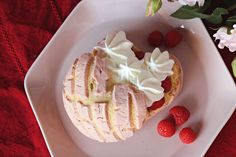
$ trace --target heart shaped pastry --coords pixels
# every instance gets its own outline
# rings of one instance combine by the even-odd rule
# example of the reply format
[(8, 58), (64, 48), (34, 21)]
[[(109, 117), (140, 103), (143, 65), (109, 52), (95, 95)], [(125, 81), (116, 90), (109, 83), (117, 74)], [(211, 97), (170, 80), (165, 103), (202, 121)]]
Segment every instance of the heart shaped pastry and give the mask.
[[(127, 40), (124, 31), (116, 33), (111, 33), (107, 35), (106, 39), (98, 44), (91, 53), (85, 53), (75, 60), (72, 66), (69, 70), (64, 81), (63, 98), (65, 109), (72, 122), (82, 134), (94, 140), (101, 142), (115, 142), (123, 140), (133, 136), (134, 132), (140, 129), (145, 121), (149, 119), (166, 106), (171, 103), (181, 90), (183, 79), (181, 64), (175, 56), (169, 56), (168, 51), (162, 52), (157, 48), (151, 53), (146, 53), (142, 60), (138, 60), (135, 56), (136, 49), (133, 43)], [(163, 82), (167, 77), (170, 78), (171, 88), (166, 92), (163, 88)], [(153, 105), (160, 103), (158, 107)]]

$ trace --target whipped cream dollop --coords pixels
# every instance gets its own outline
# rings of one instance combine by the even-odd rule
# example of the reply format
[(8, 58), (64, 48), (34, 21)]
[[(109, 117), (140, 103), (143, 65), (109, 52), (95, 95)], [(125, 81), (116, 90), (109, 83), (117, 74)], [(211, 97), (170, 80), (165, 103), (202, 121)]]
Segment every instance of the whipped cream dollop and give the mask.
[(119, 60), (115, 61), (110, 59), (106, 60), (108, 61), (108, 69), (109, 69), (116, 74), (115, 81), (116, 82), (121, 82), (126, 81), (133, 82), (137, 77), (140, 74), (141, 70), (141, 66), (144, 64), (138, 60), (135, 56), (132, 56), (124, 62), (119, 62)]
[(168, 76), (172, 75), (173, 73), (172, 68), (174, 64), (174, 60), (171, 59), (170, 60), (168, 51), (161, 52), (159, 49), (160, 48), (155, 48), (153, 52), (151, 53), (146, 53), (144, 59), (146, 61), (144, 61), (149, 71), (151, 71), (155, 76), (158, 80), (162, 81)]
[(161, 82), (152, 75), (149, 71), (143, 70), (139, 73), (141, 74), (137, 76), (134, 82), (131, 82), (136, 85), (136, 86), (139, 90), (143, 91), (149, 100), (151, 102), (149, 102), (147, 107), (149, 107), (151, 106), (153, 102), (160, 100), (164, 95), (164, 90), (161, 85)]
[(144, 59), (140, 60), (137, 59), (132, 49), (133, 43), (126, 38), (125, 32), (121, 31), (117, 33), (110, 33), (105, 37), (107, 38), (94, 48), (104, 52), (107, 54), (106, 59), (108, 68), (112, 74), (112, 78), (115, 83), (122, 83), (126, 82), (131, 83), (139, 89), (139, 90), (144, 92), (150, 102), (148, 107), (152, 105), (152, 103), (159, 100), (164, 97), (164, 90), (161, 85), (161, 81), (162, 81), (168, 76), (173, 74), (172, 68), (174, 64), (173, 60), (169, 58), (169, 54), (167, 50), (162, 53), (157, 47), (152, 53), (145, 53)]
[(101, 45), (96, 46), (95, 49), (97, 50), (101, 50), (108, 54), (108, 56), (115, 60), (118, 60), (118, 62), (125, 62), (129, 56), (134, 56), (133, 52), (131, 48), (133, 47), (133, 43), (128, 40), (127, 41), (126, 35), (124, 31), (121, 31), (117, 33), (111, 33), (107, 34), (107, 35), (104, 41), (99, 44)]

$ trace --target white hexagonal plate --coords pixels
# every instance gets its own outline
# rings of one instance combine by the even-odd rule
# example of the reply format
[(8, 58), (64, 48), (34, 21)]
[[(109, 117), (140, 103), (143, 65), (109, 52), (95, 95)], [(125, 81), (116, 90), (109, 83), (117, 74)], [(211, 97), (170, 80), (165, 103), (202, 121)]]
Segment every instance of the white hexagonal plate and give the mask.
[[(92, 0), (84, 0), (76, 7), (63, 24), (36, 60), (28, 72), (25, 81), (25, 88), (32, 107), (50, 152), (52, 156), (59, 157), (112, 157), (141, 157), (145, 156), (150, 157), (181, 157), (185, 156), (198, 157), (203, 156), (219, 132), (231, 115), (235, 108), (236, 102), (236, 90), (235, 85), (227, 69), (203, 24), (199, 19), (189, 20), (178, 20), (167, 16), (172, 12), (178, 8), (178, 4), (165, 2), (160, 12), (155, 17), (145, 17), (145, 9), (147, 0), (99, 0), (99, 2)], [(66, 113), (62, 101), (61, 93), (62, 89), (62, 82), (68, 69), (76, 57), (85, 52), (91, 51), (98, 41), (105, 37), (107, 32), (123, 30), (127, 32), (127, 37), (139, 47), (147, 51), (151, 50), (146, 41), (149, 32), (156, 29), (166, 32), (173, 27), (178, 27), (182, 26), (186, 29), (181, 29), (184, 39), (182, 43), (175, 48), (167, 50), (177, 56), (183, 65), (184, 77), (184, 86), (182, 92), (171, 105), (158, 114), (155, 118), (144, 124), (143, 128), (139, 131), (131, 138), (125, 141), (109, 144), (98, 143), (89, 139), (84, 136), (73, 126)], [(156, 123), (168, 115), (168, 109), (174, 105), (183, 105), (188, 107), (191, 113), (191, 117), (184, 126), (190, 126), (198, 132), (198, 136), (195, 142), (189, 145), (182, 144), (178, 138), (178, 132), (182, 127), (178, 128), (177, 134), (168, 139), (159, 136), (156, 132)]]

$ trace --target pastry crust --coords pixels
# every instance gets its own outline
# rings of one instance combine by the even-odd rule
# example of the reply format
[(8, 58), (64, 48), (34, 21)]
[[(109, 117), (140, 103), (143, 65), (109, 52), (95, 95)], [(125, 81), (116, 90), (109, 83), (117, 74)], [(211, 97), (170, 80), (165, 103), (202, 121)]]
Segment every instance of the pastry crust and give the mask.
[(64, 82), (63, 99), (66, 111), (72, 122), (80, 131), (84, 135), (94, 140), (101, 142), (117, 142), (121, 140), (124, 140), (132, 136), (135, 131), (141, 129), (142, 124), (154, 116), (165, 107), (169, 105), (179, 93), (181, 90), (183, 82), (183, 73), (181, 65), (178, 59), (174, 56), (169, 56), (174, 60), (173, 75), (170, 76), (171, 78), (172, 87), (170, 91), (164, 95), (165, 99), (164, 105), (156, 110), (148, 111), (146, 97), (144, 93), (138, 90), (132, 85), (128, 83), (120, 84), (113, 84), (105, 65), (105, 60), (103, 60), (103, 54), (95, 50), (91, 53), (86, 53), (77, 58), (68, 73)]
[(101, 142), (117, 142), (131, 137), (135, 131), (140, 129), (146, 116), (146, 97), (143, 92), (136, 90), (132, 85), (127, 83), (123, 84), (112, 84), (108, 88), (108, 83), (110, 78), (106, 69), (105, 62), (98, 52), (94, 51), (93, 53), (86, 53), (77, 58), (68, 73), (64, 82), (63, 99), (65, 109), (72, 122), (82, 134), (94, 140)]

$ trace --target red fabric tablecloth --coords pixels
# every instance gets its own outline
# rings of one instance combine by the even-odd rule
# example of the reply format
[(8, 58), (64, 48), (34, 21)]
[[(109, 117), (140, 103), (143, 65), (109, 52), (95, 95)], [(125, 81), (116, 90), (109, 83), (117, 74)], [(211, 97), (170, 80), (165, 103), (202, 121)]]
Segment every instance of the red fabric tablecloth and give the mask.
[[(39, 128), (23, 89), (23, 81), (26, 73), (30, 66), (62, 23), (64, 20), (80, 0), (0, 0), (0, 157), (45, 157), (50, 156)], [(207, 157), (236, 157), (236, 114), (235, 112), (206, 154)], [(227, 49), (220, 51), (228, 67), (230, 68), (230, 63), (235, 54), (227, 52)]]

